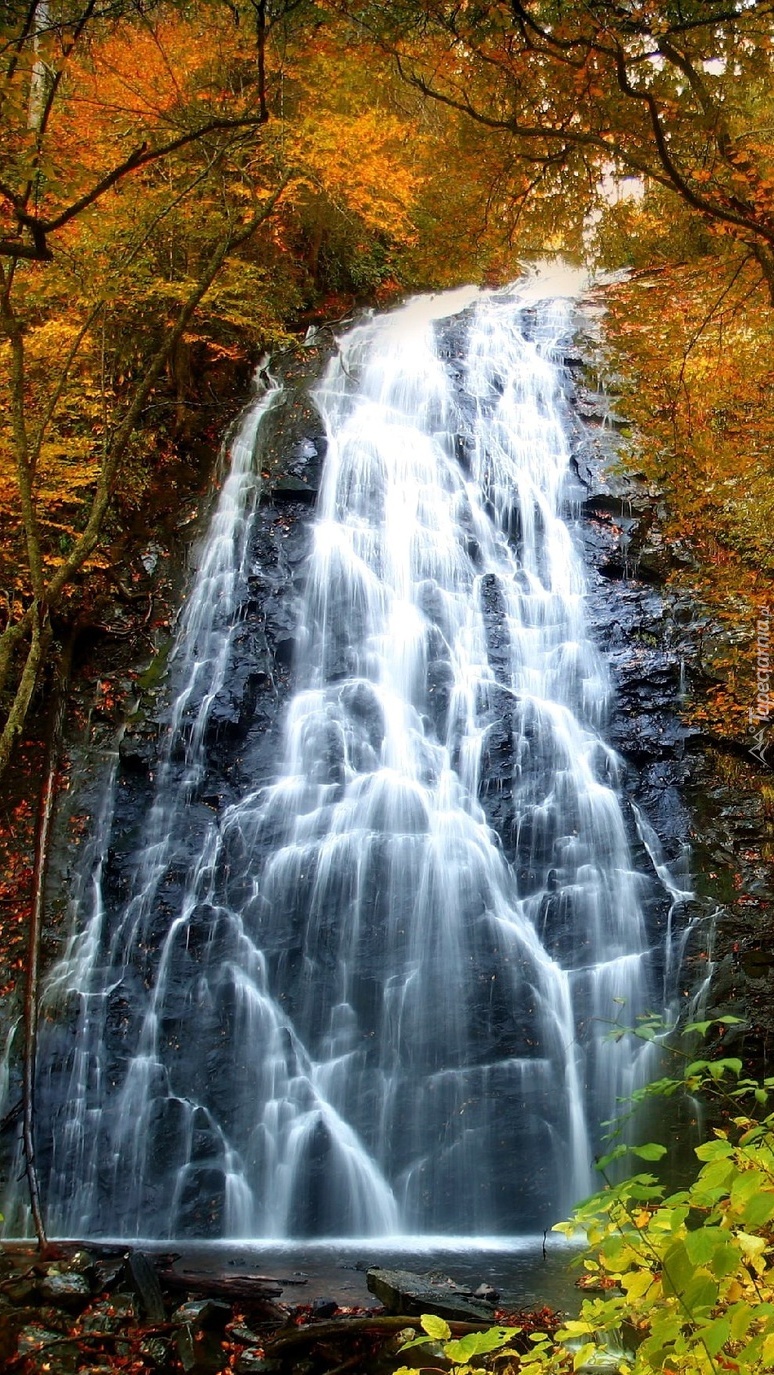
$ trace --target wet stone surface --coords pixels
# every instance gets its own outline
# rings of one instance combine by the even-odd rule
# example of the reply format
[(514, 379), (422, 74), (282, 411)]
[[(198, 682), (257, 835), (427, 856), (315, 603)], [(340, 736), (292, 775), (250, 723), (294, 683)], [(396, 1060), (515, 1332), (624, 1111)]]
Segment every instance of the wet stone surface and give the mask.
[[(423, 1311), (482, 1328), (507, 1317), (509, 1309), (497, 1310), (468, 1288), (439, 1272), (427, 1275), (371, 1269), (367, 1275), (382, 1278), (392, 1298), (386, 1308), (368, 1296), (363, 1282), (361, 1305), (340, 1305), (333, 1299), (306, 1299), (303, 1278), (273, 1280), (255, 1275), (249, 1263), (242, 1269), (200, 1249), (194, 1256), (101, 1249), (102, 1253), (61, 1249), (56, 1260), (44, 1260), (30, 1248), (0, 1249), (0, 1361), (3, 1370), (19, 1370), (25, 1375), (115, 1375), (128, 1369), (135, 1375), (179, 1375), (181, 1370), (196, 1375), (227, 1375), (227, 1371), (264, 1372), (271, 1375), (324, 1375), (346, 1362), (370, 1375), (388, 1375), (404, 1362), (399, 1350), (402, 1332), (410, 1323), (420, 1297)], [(45, 1297), (64, 1276), (83, 1280), (80, 1306)], [(550, 1328), (559, 1318), (549, 1308), (528, 1317), (530, 1327)], [(33, 1291), (23, 1304), (8, 1298), (9, 1288), (27, 1278)], [(150, 1273), (161, 1305), (152, 1320), (145, 1311)], [(489, 1284), (478, 1288), (499, 1298)], [(107, 1286), (102, 1282), (108, 1270), (113, 1277)], [(512, 1321), (526, 1320), (526, 1311)]]
[[(176, 1057), (172, 1090), (161, 1065), (148, 1067), (152, 1109), (144, 1120), (151, 1177), (144, 1205), (161, 1220), (174, 1198), (176, 1232), (182, 1236), (219, 1237), (228, 1228), (229, 1138), (238, 1101), (249, 1101), (261, 1071), (236, 1028), (245, 990), (234, 912), (263, 953), (270, 982), (291, 1019), (308, 1003), (308, 962), (335, 971), (337, 937), (322, 914), (310, 939), (300, 919), (312, 899), (299, 869), (297, 905), (282, 925), (267, 923), (266, 900), (256, 896), (251, 873), (286, 840), (282, 815), (254, 826), (249, 806), (232, 825), (236, 800), (255, 794), (277, 775), (285, 710), (292, 691), (313, 510), (325, 447), (318, 416), (302, 391), (291, 390), (268, 415), (257, 456), (265, 487), (248, 536), (223, 685), (211, 697), (194, 784), (189, 759), (200, 705), (210, 685), (201, 680), (186, 700), (178, 744), (170, 759), (163, 757), (168, 710), (163, 695), (144, 703), (120, 739), (110, 839), (102, 862), (103, 940), (106, 959), (118, 916), (136, 885), (137, 854), (154, 802), (159, 770), (188, 795), (184, 821), (122, 976), (109, 987), (100, 1072), (106, 1085), (123, 1081), (131, 1058), (140, 1056), (150, 984), (177, 913), (186, 910), (185, 943), (175, 950), (176, 974), (158, 1011), (160, 1047)], [(608, 564), (620, 554), (620, 537), (600, 518), (606, 506), (635, 508), (635, 497), (611, 490), (586, 418), (578, 421), (574, 480), (568, 483), (566, 505), (578, 540), (588, 540), (592, 580), (587, 600), (592, 632), (607, 653), (617, 695), (607, 730), (613, 746), (630, 764), (622, 786), (642, 806), (656, 802), (670, 860), (679, 855), (689, 824), (678, 794), (685, 740), (674, 711), (676, 662), (663, 638), (663, 608), (650, 583), (610, 575)], [(539, 895), (548, 860), (562, 833), (526, 821), (514, 779), (530, 775), (529, 807), (551, 792), (551, 765), (539, 717), (505, 685), (512, 646), (504, 624), (504, 591), (491, 573), (479, 582), (488, 653), (497, 684), (486, 688), (478, 705), (486, 729), (480, 801), (525, 899)], [(484, 913), (470, 928), (480, 977), (492, 988), (486, 1019), (475, 1012), (476, 986), (468, 994), (481, 1064), (497, 1063), (533, 1040), (529, 980), (513, 965), (502, 978), (500, 941)], [(362, 939), (362, 972), (350, 995), (361, 1025), (363, 1070), (376, 1063), (368, 1037), (376, 1035), (384, 957), (380, 939), (389, 922), (384, 897), (391, 859), (376, 852), (363, 878), (362, 909), (370, 914)], [(492, 1131), (492, 1148), (508, 1139), (526, 1163), (520, 1195), (525, 1225), (538, 1225), (548, 1180), (550, 1129), (536, 1161), (527, 1117), (510, 1113)], [(339, 1224), (326, 1190), (330, 1134), (322, 1120), (305, 1145), (309, 1188), (291, 1216), (291, 1230), (334, 1232)], [(350, 646), (360, 632), (351, 609), (337, 611), (334, 597), (328, 608), (325, 673), (331, 683), (351, 673)], [(346, 687), (346, 705), (365, 765), (378, 754), (384, 725), (365, 688)], [(421, 1166), (414, 1185), (437, 1230), (458, 1206), (456, 1175)], [(500, 1167), (469, 1178), (470, 1206), (491, 1214), (512, 1188), (509, 1154), (503, 1148)], [(89, 1207), (98, 1229), (130, 1227), (130, 1202), (106, 1176)], [(664, 927), (669, 902), (627, 812), (627, 828), (644, 873), (648, 873), (646, 921), (654, 934)], [(449, 666), (439, 628), (438, 653), (427, 665), (428, 702), (439, 729), (445, 729), (449, 708)], [(329, 788), (334, 802), (343, 779), (340, 731), (333, 720), (319, 739), (317, 783)], [(567, 935), (568, 911), (553, 906), (548, 895), (540, 920), (552, 951), (583, 963), (582, 940)], [(463, 315), (440, 328), (443, 356), (451, 375), (463, 379), (468, 318)], [(198, 987), (208, 988), (195, 1017), (197, 1035), (208, 1048), (206, 1065), (175, 1054)], [(185, 906), (189, 880), (216, 835), (223, 855), (218, 873), (202, 884), (195, 911)], [(65, 1023), (51, 1031), (51, 1065), (69, 1067), (75, 1048)], [(458, 448), (464, 465), (474, 443), (475, 405), (464, 399)], [(466, 1097), (484, 1115), (495, 1081), (472, 1072)], [(59, 1085), (56, 1073), (40, 1082), (41, 1118), (55, 1120)], [(121, 1134), (122, 1123), (108, 1098), (98, 1126), (106, 1141)], [(355, 1129), (367, 1136), (379, 1106), (365, 1092)], [(53, 1167), (56, 1141), (43, 1137), (39, 1150), (42, 1177)], [(509, 536), (517, 551), (524, 536), (515, 498)], [(432, 1071), (435, 1051), (417, 1048), (416, 1059)], [(427, 1107), (442, 1122), (447, 1111), (441, 1095)], [(565, 408), (569, 418), (572, 384), (567, 370)], [(321, 1053), (313, 1023), (309, 1050)], [(427, 602), (428, 620), (443, 613)], [(408, 829), (421, 834), (419, 815)]]
[(367, 1281), (369, 1289), (390, 1313), (404, 1313), (419, 1316), (425, 1312), (434, 1312), (448, 1321), (480, 1320), (486, 1322), (494, 1322), (495, 1306), (447, 1280), (440, 1280), (432, 1274), (418, 1275), (403, 1271), (390, 1270), (374, 1267), (367, 1272)]
[[(772, 1007), (774, 980), (765, 910), (770, 897), (769, 815), (751, 813), (743, 776), (719, 784), (705, 741), (680, 721), (679, 701), (684, 672), (696, 653), (693, 614), (663, 594), (662, 582), (681, 550), (665, 550), (659, 534), (660, 496), (635, 475), (610, 475), (620, 447), (619, 422), (606, 398), (577, 383), (583, 347), (567, 366), (566, 411), (573, 429), (572, 476), (566, 487), (566, 513), (590, 571), (586, 607), (592, 637), (603, 652), (613, 689), (603, 733), (622, 762), (618, 778), (635, 865), (646, 876), (646, 920), (653, 935), (665, 932), (671, 901), (636, 822), (636, 807), (650, 819), (673, 875), (684, 875), (686, 845), (691, 842), (700, 873), (697, 903), (683, 905), (676, 917), (676, 932), (694, 923), (682, 978), (685, 994), (708, 965), (715, 968), (715, 1004), (733, 1007), (748, 996)], [(185, 833), (158, 893), (132, 967), (109, 989), (103, 1072), (107, 1083), (118, 1083), (140, 1042), (149, 979), (189, 876), (217, 827), (224, 833), (224, 850), (235, 875), (247, 852), (268, 855), (283, 838), (281, 821), (254, 834), (226, 828), (230, 807), (247, 790), (258, 790), (276, 775), (286, 706), (293, 688), (300, 601), (326, 442), (301, 382), (273, 416), (263, 458), (264, 490), (246, 552), (247, 576), (224, 684), (210, 708), (204, 743), (205, 765), (188, 809)], [(249, 1054), (239, 1044), (206, 1065), (207, 1097), (192, 1116), (187, 1103), (201, 1097), (201, 1065), (156, 1104), (148, 1136), (157, 1179), (147, 1207), (163, 1211), (175, 1190), (181, 1234), (217, 1238), (225, 1229), (229, 1163), (221, 1124), (229, 1125), (231, 1083), (250, 1084)], [(492, 575), (479, 582), (490, 663), (497, 681), (480, 704), (487, 731), (481, 804), (526, 897), (538, 891), (537, 867), (551, 836), (533, 837), (519, 822), (512, 786), (517, 738), (541, 788), (540, 730), (504, 685), (507, 650), (501, 589)], [(135, 852), (152, 806), (168, 714), (163, 693), (148, 692), (119, 741), (114, 820), (102, 870), (106, 934), (135, 881)], [(218, 913), (222, 895), (213, 887), (190, 920), (180, 982), (167, 1000), (162, 1031), (172, 1047), (206, 961), (219, 954), (227, 968), (239, 966), (232, 935)], [(304, 995), (305, 944), (290, 915), (281, 938), (266, 953), (268, 970), (282, 972), (288, 1013)], [(241, 991), (235, 976), (198, 1015), (215, 1045), (227, 1043)], [(427, 667), (428, 701), (436, 730), (444, 730), (449, 710), (449, 668), (440, 639)], [(491, 968), (483, 961), (481, 975), (493, 981), (492, 1004), (512, 1042), (527, 1043), (530, 1027), (518, 1025), (492, 943)], [(365, 692), (347, 708), (357, 720), (363, 757), (379, 749), (383, 727), (378, 706)], [(249, 879), (231, 880), (227, 898), (260, 940), (265, 916)], [(465, 318), (444, 327), (444, 355), (451, 373), (463, 374)], [(335, 790), (341, 782), (341, 752), (333, 729), (321, 752), (320, 781)], [(348, 673), (349, 624), (331, 637), (327, 669), (332, 680)], [(549, 891), (541, 915), (549, 945), (562, 954), (566, 937)], [(63, 1020), (52, 1052), (62, 1065), (73, 1061), (72, 1030)], [(728, 905), (717, 922), (717, 873), (727, 876)], [(454, 1203), (454, 1185), (435, 1180), (439, 1210)], [(458, 460), (463, 470), (470, 463), (471, 435), (458, 435)], [(471, 1192), (509, 1187), (505, 1164), (502, 1181), (471, 1181)], [(372, 898), (375, 934), (383, 921), (376, 870)], [(169, 766), (182, 785), (187, 763), (183, 746)], [(490, 1031), (481, 1057), (502, 1054), (505, 1048)], [(502, 1131), (518, 1149), (521, 1123), (508, 1120)], [(538, 1173), (524, 1180), (524, 1197), (540, 1197)], [(374, 998), (366, 977), (358, 992), (365, 1010)], [(471, 1104), (492, 1093), (484, 1082), (471, 1088)], [(41, 1168), (49, 1167), (54, 1143), (41, 1143)], [(321, 1160), (328, 1146), (322, 1137), (309, 1151)], [(600, 777), (610, 781), (610, 760), (599, 759)], [(97, 787), (84, 797), (98, 809)], [(516, 546), (522, 534), (515, 522), (510, 536)], [(192, 697), (187, 709), (192, 723), (198, 702)], [(198, 1359), (195, 1343), (182, 1361)], [(374, 934), (372, 960), (378, 965), (378, 943)], [(328, 936), (321, 923), (321, 952)]]

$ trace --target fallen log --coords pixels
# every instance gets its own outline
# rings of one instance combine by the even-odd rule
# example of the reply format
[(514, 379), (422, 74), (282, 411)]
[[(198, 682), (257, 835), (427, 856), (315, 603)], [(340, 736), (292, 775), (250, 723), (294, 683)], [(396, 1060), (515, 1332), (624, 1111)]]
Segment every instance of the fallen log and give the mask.
[(160, 1284), (169, 1288), (184, 1290), (194, 1293), (227, 1298), (269, 1302), (280, 1297), (284, 1287), (282, 1283), (269, 1277), (238, 1274), (234, 1275), (216, 1274), (201, 1271), (197, 1272), (170, 1268), (158, 1268), (157, 1273)]
[[(361, 1333), (376, 1333), (395, 1334), (407, 1328), (417, 1329), (417, 1320), (415, 1316), (405, 1315), (375, 1315), (371, 1317), (345, 1318), (336, 1318), (323, 1322), (311, 1322), (287, 1331), (282, 1331), (265, 1342), (267, 1356), (292, 1347), (312, 1344), (317, 1341), (344, 1338)], [(450, 1321), (448, 1325), (453, 1336), (463, 1336), (473, 1332), (482, 1331), (495, 1324), (491, 1322)]]

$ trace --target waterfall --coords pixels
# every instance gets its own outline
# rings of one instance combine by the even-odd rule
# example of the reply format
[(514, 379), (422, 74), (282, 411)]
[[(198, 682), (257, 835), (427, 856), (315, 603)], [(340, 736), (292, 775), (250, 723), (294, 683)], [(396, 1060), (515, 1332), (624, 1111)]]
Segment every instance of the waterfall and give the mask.
[[(256, 570), (249, 537), (259, 495), (253, 454), (278, 393), (272, 389), (245, 415), (176, 638), (167, 744), (151, 784), (143, 834), (121, 834), (120, 769), (82, 877), (76, 931), (46, 990), (39, 1080), (50, 1232), (71, 1235), (291, 1238), (515, 1235), (544, 1228), (590, 1190), (600, 1127), (644, 1072), (629, 1041), (609, 1038), (609, 1024), (651, 1009), (655, 982), (641, 902), (644, 880), (633, 871), (619, 791), (619, 760), (601, 737), (610, 693), (605, 665), (584, 624), (585, 573), (574, 539), (562, 349), (572, 322), (568, 301), (517, 288), (376, 315), (346, 332), (314, 395), (328, 441), (295, 635), (294, 685), (272, 778), (252, 774), (249, 747), (239, 761), (240, 788), (213, 799), (204, 782), (213, 701), (226, 692), (244, 641), (245, 590)], [(106, 921), (103, 864), (119, 843), (132, 850), (132, 880), (113, 921)]]

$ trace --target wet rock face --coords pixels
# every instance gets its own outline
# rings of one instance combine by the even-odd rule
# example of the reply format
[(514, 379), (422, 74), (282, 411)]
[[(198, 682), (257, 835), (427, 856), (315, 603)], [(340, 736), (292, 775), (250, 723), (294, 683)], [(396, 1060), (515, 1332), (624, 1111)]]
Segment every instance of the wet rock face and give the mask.
[[(102, 1059), (108, 1085), (120, 1084), (139, 1043), (154, 968), (190, 871), (198, 862), (208, 834), (236, 796), (274, 776), (281, 752), (282, 717), (292, 681), (297, 631), (296, 603), (303, 587), (303, 569), (324, 449), (319, 418), (305, 395), (306, 378), (299, 379), (302, 397), (287, 448), (293, 480), (304, 488), (297, 493), (272, 475), (280, 461), (278, 433), (272, 432), (259, 459), (264, 474), (264, 495), (252, 526), (246, 564), (248, 571), (223, 687), (211, 705), (204, 742), (205, 765), (200, 784), (187, 809), (185, 830), (154, 900), (149, 922), (122, 979), (112, 984), (101, 1010), (104, 1028)], [(140, 707), (118, 738), (113, 818), (103, 855), (98, 856), (104, 916), (99, 935), (107, 958), (119, 916), (136, 887), (137, 856), (154, 802), (156, 779), (165, 756), (169, 712), (162, 679), (140, 695)], [(222, 1141), (197, 1133), (198, 1150), (190, 1157), (190, 1113), (183, 1096), (169, 1095), (161, 1082), (147, 1130), (147, 1149), (157, 1166), (155, 1191), (148, 1201), (149, 1211), (162, 1217), (177, 1187), (182, 1233), (211, 1238), (223, 1234), (228, 1174)], [(87, 848), (104, 802), (104, 789), (111, 765), (113, 724), (95, 718), (87, 737), (72, 744), (72, 770), (79, 790), (65, 798), (59, 821), (59, 843), (51, 868), (55, 911), (61, 906), (64, 884), (77, 891), (79, 862), (70, 840), (75, 833)], [(89, 1013), (82, 996), (73, 993), (59, 1009), (49, 1048), (51, 1073), (40, 1084), (40, 1120), (55, 1120), (63, 1082), (66, 1086), (78, 1053), (76, 1028)], [(195, 981), (201, 959), (220, 940), (217, 913), (202, 910), (190, 924), (187, 977)], [(190, 996), (190, 986), (182, 983), (164, 1013), (164, 1034), (173, 1041)], [(42, 1178), (55, 1168), (56, 1139), (41, 1131), (39, 1166)], [(165, 765), (182, 786), (185, 770), (185, 721), (179, 749)], [(16, 1145), (11, 1132), (5, 1144), (5, 1174), (13, 1189)], [(218, 1006), (208, 1013), (214, 1042), (225, 1033), (224, 1009)], [(105, 1169), (96, 1181), (100, 1195), (115, 1197), (115, 1184)], [(46, 953), (53, 962), (62, 951), (62, 937), (51, 935)], [(220, 1072), (213, 1069), (213, 1097), (226, 1092)], [(81, 897), (81, 921), (90, 917), (89, 885)], [(18, 1233), (24, 1224), (5, 1211), (10, 1230)], [(111, 1127), (108, 1114), (100, 1127), (103, 1137)], [(318, 356), (309, 367), (314, 376), (321, 365)], [(193, 723), (197, 702), (190, 702), (189, 718)], [(95, 1229), (100, 1229), (99, 1204), (95, 1210)], [(224, 942), (224, 959), (234, 953)]]
[[(664, 547), (658, 524), (665, 514), (660, 494), (637, 472), (626, 471), (626, 449), (619, 432), (622, 424), (608, 395), (595, 391), (578, 379), (575, 393), (572, 466), (578, 482), (579, 532), (591, 578), (587, 603), (592, 631), (607, 660), (613, 688), (606, 738), (637, 770), (654, 771), (654, 782), (644, 784), (646, 791), (663, 790), (667, 776), (679, 787), (686, 749), (690, 749), (695, 734), (679, 720), (683, 647), (672, 601), (662, 585), (680, 558), (680, 550)], [(592, 316), (579, 314), (580, 357), (592, 349), (598, 328)], [(687, 837), (687, 819), (684, 813), (677, 827), (681, 840)], [(668, 841), (670, 828), (663, 829), (653, 820), (660, 837)]]
[(694, 987), (705, 984), (706, 994), (703, 1015), (710, 1018), (729, 1011), (746, 1020), (744, 1026), (728, 1028), (723, 1037), (724, 1053), (742, 1054), (751, 1073), (759, 1077), (771, 1074), (774, 1051), (774, 788), (758, 762), (708, 746), (690, 758), (686, 781), (686, 797), (692, 813), (693, 869), (698, 898), (705, 914), (686, 950), (686, 980)]
[[(224, 685), (212, 703), (205, 736), (205, 764), (178, 852), (155, 899), (154, 911), (130, 971), (110, 989), (103, 1068), (108, 1083), (119, 1083), (138, 1045), (152, 971), (190, 871), (200, 858), (214, 819), (222, 822), (234, 799), (274, 778), (281, 753), (283, 717), (293, 686), (299, 604), (325, 445), (316, 413), (304, 393), (288, 398), (273, 416), (267, 442), (265, 491), (254, 522), (247, 557), (247, 577)], [(586, 604), (592, 635), (605, 655), (613, 690), (604, 734), (624, 762), (618, 786), (645, 813), (663, 842), (666, 859), (676, 865), (696, 828), (682, 790), (687, 780), (700, 793), (704, 776), (695, 764), (700, 741), (678, 719), (682, 655), (691, 631), (657, 587), (666, 570), (658, 538), (658, 498), (635, 477), (611, 480), (607, 470), (617, 442), (602, 421), (606, 401), (587, 396), (576, 421), (572, 480), (566, 499), (590, 572)], [(190, 1083), (178, 1082), (173, 1095), (161, 1098), (150, 1125), (149, 1150), (158, 1167), (153, 1205), (162, 1215), (175, 1189), (182, 1235), (218, 1237), (225, 1228), (229, 1167), (217, 1121), (228, 1124), (231, 1075), (250, 1087), (252, 1070), (244, 1045), (229, 1045), (238, 1022), (239, 990), (233, 941), (218, 915), (218, 891), (212, 891), (189, 924), (183, 977), (163, 1008), (164, 1032), (171, 1044), (179, 1034), (204, 960), (222, 949), (223, 962), (233, 968), (198, 1018), (228, 1051), (205, 1066), (192, 1066)], [(494, 576), (480, 582), (489, 658), (497, 681), (479, 705), (487, 729), (480, 802), (527, 899), (535, 890), (536, 874), (546, 863), (554, 837), (523, 822), (513, 784), (515, 770), (533, 770), (535, 797), (548, 788), (539, 723), (529, 718), (503, 682), (507, 653), (502, 593)], [(120, 743), (115, 814), (103, 871), (106, 933), (132, 890), (137, 845), (145, 828), (163, 748), (166, 711), (152, 707), (130, 724)], [(266, 951), (270, 971), (282, 970), (288, 1010), (304, 992), (304, 940), (289, 912), (282, 946)], [(530, 1029), (517, 1028), (505, 980), (498, 982), (498, 943), (483, 925), (478, 939), (489, 949), (487, 972), (503, 1044), (486, 1045), (487, 1056), (501, 1055), (508, 1036), (525, 1043)], [(327, 1143), (323, 1128), (310, 1141), (310, 1191), (296, 1202), (299, 1230), (328, 1227), (323, 1179)], [(629, 810), (625, 815), (636, 866), (647, 877), (646, 918), (655, 937), (666, 925), (669, 901)], [(450, 671), (440, 637), (428, 649), (427, 683), (431, 718), (439, 734), (448, 724)], [(347, 703), (364, 757), (380, 749), (383, 727), (376, 701), (362, 685)], [(571, 914), (548, 893), (540, 917), (549, 949), (563, 954)], [(713, 801), (720, 819), (709, 848), (716, 856), (731, 835), (740, 841), (746, 821), (721, 814), (735, 804), (732, 790)], [(228, 900), (260, 938), (262, 916), (248, 882), (232, 880)], [(751, 925), (743, 972), (761, 990), (773, 979)], [(233, 833), (233, 872), (244, 872), (243, 851), (252, 844), (267, 855), (282, 837), (266, 828), (258, 838)], [(320, 784), (340, 785), (340, 744), (333, 729), (320, 751)], [(445, 329), (444, 344), (449, 369), (462, 375), (464, 320)], [(348, 626), (331, 638), (331, 678), (348, 672)], [(456, 1201), (437, 1177), (426, 1188), (438, 1199), (438, 1231)], [(73, 1062), (72, 1024), (63, 1019), (54, 1052), (63, 1065)], [(379, 964), (380, 886), (378, 869), (373, 870), (373, 961)], [(364, 979), (358, 995), (363, 1022), (376, 1021), (375, 985)], [(686, 978), (701, 974), (709, 943), (697, 936)], [(507, 1193), (512, 1181), (471, 1179), (470, 1192)], [(542, 1182), (525, 1178), (523, 1188), (538, 1223)], [(518, 1155), (525, 1124), (509, 1119), (500, 1126)], [(189, 1113), (188, 1096), (201, 1098), (202, 1077), (207, 1078), (207, 1107)], [(470, 461), (470, 436), (460, 435), (457, 448), (462, 467)], [(54, 1142), (40, 1143), (42, 1172), (53, 1163)], [(57, 1110), (43, 1082), (41, 1112)], [(318, 931), (321, 948), (330, 936), (323, 920)], [(493, 1090), (489, 1083), (480, 1090), (480, 1109)], [(610, 782), (608, 761), (600, 761), (601, 777)], [(183, 757), (171, 763), (183, 780)], [(510, 535), (517, 545), (521, 533), (515, 523)], [(100, 1181), (107, 1198), (114, 1181)], [(740, 985), (726, 982), (731, 997)]]
[[(101, 1071), (108, 1085), (124, 1083), (128, 1061), (138, 1054), (155, 970), (195, 866), (205, 851), (215, 823), (221, 830), (227, 872), (213, 881), (187, 922), (184, 949), (174, 951), (177, 973), (157, 1011), (162, 1046), (174, 1051), (193, 1020), (209, 1050), (207, 1064), (176, 1062), (173, 1083), (166, 1083), (159, 1065), (153, 1112), (144, 1125), (154, 1180), (147, 1206), (162, 1219), (175, 1199), (175, 1228), (181, 1236), (217, 1237), (227, 1230), (229, 1180), (233, 1172), (226, 1143), (236, 1083), (242, 1100), (259, 1091), (247, 1036), (233, 923), (221, 916), (227, 906), (264, 951), (272, 986), (279, 987), (289, 1015), (308, 994), (309, 941), (292, 911), (271, 944), (263, 939), (263, 913), (248, 875), (283, 839), (281, 818), (252, 835), (246, 827), (227, 830), (230, 804), (276, 777), (298, 643), (299, 608), (325, 444), (318, 419), (305, 394), (297, 394), (271, 412), (258, 459), (266, 481), (245, 554), (246, 572), (227, 669), (207, 715), (201, 773), (186, 808), (186, 820), (125, 974), (109, 991)], [(598, 546), (595, 510), (605, 494), (591, 462), (578, 461), (566, 504), (577, 511), (576, 538), (586, 540), (593, 569), (589, 602), (593, 632), (608, 654), (620, 695), (608, 726), (615, 748), (634, 765), (624, 784), (648, 810), (655, 804), (676, 855), (688, 825), (678, 798), (680, 735), (670, 703), (677, 668), (663, 642), (663, 608), (651, 585), (611, 576), (602, 565), (611, 548)], [(510, 648), (502, 589), (492, 574), (479, 582), (488, 653), (496, 681), (477, 704), (486, 732), (480, 801), (507, 860), (515, 866), (521, 898), (535, 895), (559, 835), (523, 815), (550, 792), (550, 768), (539, 721), (505, 683)], [(166, 706), (137, 715), (120, 742), (114, 817), (103, 865), (104, 920), (101, 937), (107, 955), (117, 918), (136, 885), (137, 852), (153, 804), (155, 779), (162, 764), (168, 714)], [(491, 987), (491, 1019), (481, 1030), (481, 1061), (500, 1060), (511, 1045), (530, 1046), (529, 991), (512, 996), (517, 973), (502, 979), (498, 935), (482, 914), (470, 933), (481, 975)], [(377, 853), (363, 879), (368, 920), (368, 969), (352, 995), (362, 1026), (377, 1028), (383, 952), (385, 874)], [(308, 1190), (295, 1202), (294, 1234), (337, 1232), (324, 1186), (330, 1145), (323, 1122), (308, 1138)], [(525, 1118), (501, 1114), (502, 1176), (470, 1179), (470, 1197), (485, 1215), (513, 1190), (507, 1141), (520, 1157), (534, 1157)], [(347, 710), (364, 759), (378, 756), (384, 728), (378, 704), (363, 684), (345, 689)], [(426, 671), (430, 711), (439, 734), (447, 728), (451, 676), (442, 634), (429, 631)], [(435, 1230), (442, 1231), (457, 1207), (455, 1176), (418, 1172), (414, 1187), (423, 1211), (433, 1202)], [(352, 625), (333, 616), (326, 671), (332, 682), (348, 673)], [(331, 720), (329, 738), (319, 740), (319, 785), (341, 787), (341, 738)], [(548, 899), (541, 917), (549, 948), (564, 955), (572, 913)], [(182, 789), (187, 769), (186, 748), (207, 683), (188, 702), (178, 751), (166, 765)], [(647, 855), (629, 826), (644, 873), (651, 874), (649, 922), (654, 934), (665, 920), (666, 902)], [(537, 1227), (547, 1186), (539, 1168), (522, 1182), (524, 1217)], [(465, 318), (444, 328), (444, 352), (451, 375), (463, 375)], [(315, 934), (314, 957), (334, 968), (337, 943), (322, 912)], [(96, 1184), (107, 1211), (92, 1207), (97, 1227), (115, 1225), (114, 1181), (106, 1173)], [(75, 1064), (71, 1030), (65, 1023), (52, 1032), (52, 1058), (61, 1067)], [(41, 1115), (55, 1121), (60, 1083), (54, 1075), (41, 1083)], [(469, 1089), (479, 1117), (487, 1112), (494, 1086), (484, 1078)], [(39, 1147), (41, 1172), (56, 1169), (56, 1141), (50, 1138)], [(193, 1013), (205, 966), (224, 970)], [(471, 450), (471, 435), (462, 434), (458, 446), (463, 467)], [(428, 586), (427, 619), (442, 618)], [(100, 1124), (106, 1135), (118, 1129), (107, 1108)], [(513, 786), (517, 774), (532, 778), (527, 795)], [(523, 536), (515, 517), (510, 537), (517, 547)], [(364, 1072), (368, 1070), (370, 1046), (366, 1037), (362, 1049)], [(582, 425), (577, 450), (590, 440)], [(371, 1127), (366, 1120), (356, 1125), (365, 1137)]]

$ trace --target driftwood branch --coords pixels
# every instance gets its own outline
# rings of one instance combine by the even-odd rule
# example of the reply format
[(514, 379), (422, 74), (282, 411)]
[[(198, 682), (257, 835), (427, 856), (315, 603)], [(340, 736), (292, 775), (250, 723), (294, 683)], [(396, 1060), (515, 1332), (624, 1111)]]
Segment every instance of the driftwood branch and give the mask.
[(258, 1302), (269, 1302), (280, 1297), (285, 1286), (265, 1276), (239, 1275), (223, 1275), (197, 1274), (177, 1271), (170, 1269), (158, 1269), (158, 1279), (164, 1286), (213, 1297), (247, 1300)]

